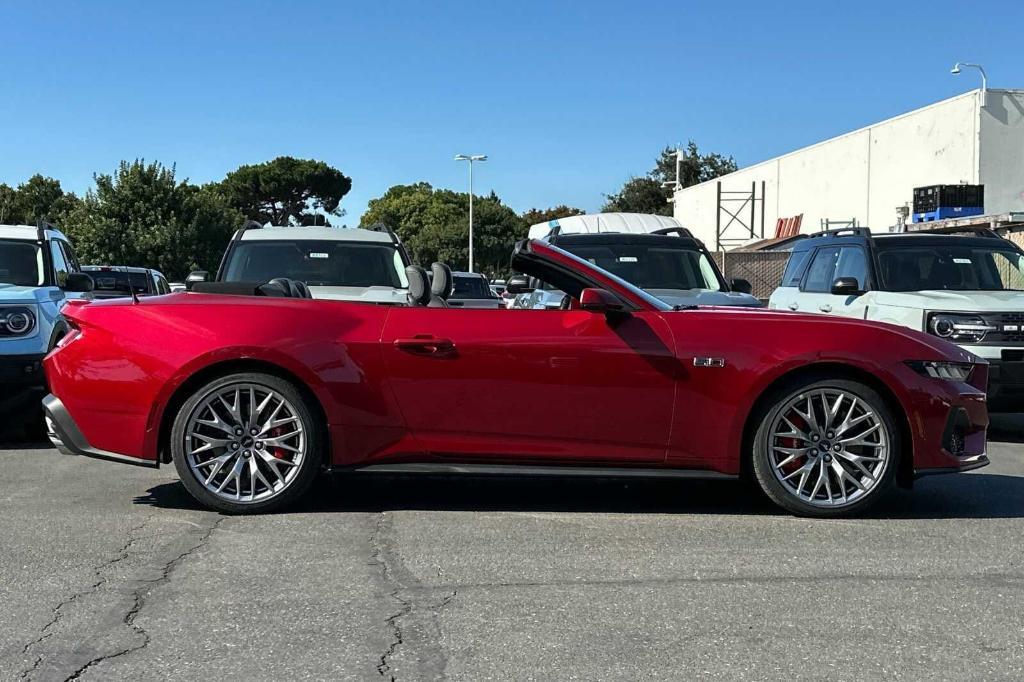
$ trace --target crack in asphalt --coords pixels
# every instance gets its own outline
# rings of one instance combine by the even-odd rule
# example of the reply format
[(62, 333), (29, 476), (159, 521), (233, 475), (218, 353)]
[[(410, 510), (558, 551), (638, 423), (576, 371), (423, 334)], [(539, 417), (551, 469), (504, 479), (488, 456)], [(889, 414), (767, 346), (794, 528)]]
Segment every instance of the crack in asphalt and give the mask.
[(140, 644), (123, 648), (113, 652), (94, 657), (79, 667), (70, 675), (65, 678), (65, 682), (78, 679), (93, 666), (105, 661), (120, 657), (145, 648), (150, 644), (151, 638), (148, 632), (134, 621), (145, 605), (146, 598), (155, 588), (169, 581), (172, 573), (185, 559), (205, 545), (214, 532), (226, 518), (222, 516), (205, 528), (205, 530), (189, 548), (162, 564), (158, 577), (144, 581), (131, 592), (132, 605), (122, 617), (121, 622), (142, 638)]
[[(57, 604), (52, 610), (52, 618), (41, 628), (39, 637), (25, 645), (22, 651), (22, 655), (28, 655), (31, 650), (53, 635), (52, 629), (59, 623), (62, 618), (64, 609), (78, 600), (96, 592), (110, 580), (103, 573), (111, 567), (127, 559), (130, 555), (129, 549), (142, 537), (136, 534), (150, 521), (151, 517), (147, 517), (139, 524), (129, 529), (127, 540), (112, 559), (106, 561), (93, 568), (94, 582), (83, 590), (79, 590)], [(20, 673), (20, 680), (28, 679), (38, 668), (44, 658), (42, 654), (37, 654), (31, 666)]]
[[(126, 626), (131, 629), (136, 644), (91, 657), (83, 663), (71, 661), (61, 665), (59, 658), (56, 667), (74, 667), (70, 673), (60, 673), (56, 670), (48, 670), (45, 675), (48, 679), (78, 680), (87, 671), (99, 663), (145, 648), (151, 641), (149, 633), (135, 622), (151, 591), (169, 580), (174, 570), (189, 556), (204, 546), (226, 517), (219, 517), (213, 523), (201, 527), (203, 532), (187, 534), (198, 536), (186, 548), (165, 560), (161, 559), (141, 566), (135, 573), (156, 573), (156, 577), (137, 579), (128, 578), (128, 584), (136, 585), (127, 596), (129, 607), (105, 628), (104, 632), (115, 627)], [(90, 585), (74, 593), (62, 601), (53, 609), (51, 618), (40, 630), (38, 637), (24, 646), (23, 654), (28, 655), (57, 633), (57, 627), (64, 617), (68, 607), (78, 601), (91, 595), (106, 591), (123, 594), (122, 590), (111, 584), (113, 577), (108, 575), (110, 568), (132, 557), (132, 547), (146, 536), (140, 532), (154, 517), (150, 516), (129, 530), (127, 539), (114, 557), (93, 568), (94, 580)], [(44, 651), (36, 654), (31, 666), (21, 672), (19, 680), (28, 680), (35, 677), (48, 657)], [(184, 538), (179, 537), (163, 546), (165, 552)], [(92, 632), (93, 639), (103, 632)]]
[(404, 564), (397, 550), (394, 529), (387, 512), (381, 512), (370, 538), (372, 549), (371, 562), (379, 566), (384, 583), (392, 588), (387, 595), (399, 603), (399, 610), (386, 618), (385, 623), (392, 634), (391, 642), (379, 658), (376, 669), (380, 676), (393, 682), (399, 678), (393, 659), (403, 645), (411, 646), (412, 642), (407, 640), (420, 640), (422, 655), (415, 658), (418, 668), (413, 678), (441, 680), (446, 679), (447, 658), (440, 644), (439, 611), (449, 604), (457, 595), (456, 589), (436, 603), (419, 603), (419, 598), (432, 595), (437, 588), (424, 586)]

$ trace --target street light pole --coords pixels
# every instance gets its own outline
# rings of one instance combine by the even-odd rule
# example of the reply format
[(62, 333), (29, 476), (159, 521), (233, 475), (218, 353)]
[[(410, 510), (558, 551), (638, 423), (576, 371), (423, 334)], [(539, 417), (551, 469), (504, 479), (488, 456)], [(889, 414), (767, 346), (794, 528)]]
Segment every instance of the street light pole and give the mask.
[(976, 69), (980, 72), (982, 81), (981, 90), (982, 103), (984, 105), (987, 92), (987, 75), (983, 67), (978, 64), (957, 62), (951, 70), (951, 74), (956, 75), (960, 74), (962, 68), (972, 68)]
[(474, 198), (473, 191), (473, 166), (475, 161), (486, 161), (488, 157), (485, 155), (469, 155), (459, 154), (453, 158), (457, 161), (468, 161), (469, 165), (469, 238), (468, 253), (469, 257), (468, 270), (470, 273), (474, 272), (473, 235), (473, 202)]

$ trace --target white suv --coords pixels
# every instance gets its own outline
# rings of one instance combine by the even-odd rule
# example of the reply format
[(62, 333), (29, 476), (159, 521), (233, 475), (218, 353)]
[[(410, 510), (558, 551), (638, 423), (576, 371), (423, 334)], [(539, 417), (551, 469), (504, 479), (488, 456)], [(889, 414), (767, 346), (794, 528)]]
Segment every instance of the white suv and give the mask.
[(967, 236), (923, 232), (874, 235), (863, 227), (809, 235), (795, 243), (781, 283), (769, 298), (769, 308), (846, 316), (885, 322), (920, 330), (949, 340), (990, 362), (988, 405), (992, 411), (1024, 411), (1024, 251), (989, 230), (978, 230)]
[[(379, 304), (404, 305), (408, 299), (408, 282), (404, 271), (410, 261), (405, 249), (395, 234), (384, 226), (370, 229), (312, 227), (263, 227), (251, 220), (235, 233), (224, 255), (215, 278), (216, 282), (243, 282), (264, 283), (276, 278), (285, 278), (306, 283), (313, 298), (355, 301)], [(198, 270), (188, 277), (189, 286), (197, 282), (209, 281), (208, 272)]]

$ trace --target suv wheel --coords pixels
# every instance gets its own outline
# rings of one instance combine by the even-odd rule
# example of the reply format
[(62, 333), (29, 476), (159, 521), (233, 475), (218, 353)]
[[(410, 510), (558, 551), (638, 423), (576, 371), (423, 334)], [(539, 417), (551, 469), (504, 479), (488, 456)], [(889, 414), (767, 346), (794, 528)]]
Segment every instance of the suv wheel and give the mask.
[(899, 433), (890, 410), (880, 395), (869, 387), (858, 382), (834, 379), (817, 381), (778, 391), (762, 415), (753, 443), (753, 469), (761, 488), (775, 503), (796, 514), (817, 517), (841, 516), (861, 512), (880, 498), (894, 485), (900, 449)]
[(258, 373), (244, 373), (222, 377), (201, 387), (186, 400), (176, 416), (172, 430), (171, 454), (182, 483), (199, 502), (217, 510), (234, 513), (254, 513), (280, 508), (294, 501), (306, 491), (318, 474), (321, 461), (320, 425), (302, 396), (291, 383), (275, 376)]

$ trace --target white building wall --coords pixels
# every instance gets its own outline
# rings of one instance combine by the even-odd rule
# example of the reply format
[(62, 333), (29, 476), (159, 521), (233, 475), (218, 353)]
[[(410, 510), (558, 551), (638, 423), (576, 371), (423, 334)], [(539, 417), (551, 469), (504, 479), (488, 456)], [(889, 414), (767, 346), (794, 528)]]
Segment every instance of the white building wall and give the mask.
[(989, 90), (986, 105), (981, 111), (980, 122), (980, 182), (985, 185), (986, 213), (1018, 212), (1024, 211), (1024, 90), (1002, 91)]
[[(765, 181), (765, 236), (773, 236), (777, 219), (803, 214), (803, 232), (817, 231), (823, 219), (850, 220), (882, 232), (895, 222), (897, 205), (912, 204), (912, 188), (927, 185), (983, 182), (986, 186), (986, 212), (1024, 210), (1024, 91), (989, 91), (987, 108), (979, 111), (980, 93), (976, 90), (738, 171), (720, 178), (723, 190), (748, 191), (754, 180), (760, 195), (760, 181)], [(680, 190), (675, 195), (674, 216), (714, 249), (716, 233), (716, 180)], [(731, 248), (750, 235), (735, 223), (723, 235)], [(749, 211), (744, 211), (743, 220), (749, 223)], [(726, 204), (730, 209), (738, 208), (739, 204)], [(723, 212), (723, 226), (729, 221)]]

